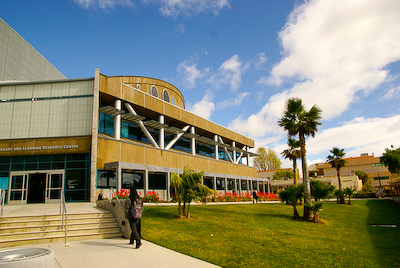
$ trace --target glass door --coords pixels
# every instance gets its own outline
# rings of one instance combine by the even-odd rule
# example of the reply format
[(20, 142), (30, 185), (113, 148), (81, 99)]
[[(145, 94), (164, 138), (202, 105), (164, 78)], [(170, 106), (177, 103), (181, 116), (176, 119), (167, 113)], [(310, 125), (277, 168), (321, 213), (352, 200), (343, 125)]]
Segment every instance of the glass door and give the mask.
[(63, 171), (60, 171), (56, 172), (52, 172), (47, 174), (47, 180), (46, 199), (46, 203), (55, 203), (60, 202), (61, 194), (63, 190), (64, 180)]
[(64, 189), (64, 170), (48, 170), (46, 171), (37, 171), (15, 172), (11, 172), (10, 176), (8, 204), (16, 204), (39, 203), (55, 203), (60, 202), (61, 193)]
[(24, 173), (11, 173), (10, 175), (9, 194), (8, 204), (26, 204), (28, 179), (28, 175)]

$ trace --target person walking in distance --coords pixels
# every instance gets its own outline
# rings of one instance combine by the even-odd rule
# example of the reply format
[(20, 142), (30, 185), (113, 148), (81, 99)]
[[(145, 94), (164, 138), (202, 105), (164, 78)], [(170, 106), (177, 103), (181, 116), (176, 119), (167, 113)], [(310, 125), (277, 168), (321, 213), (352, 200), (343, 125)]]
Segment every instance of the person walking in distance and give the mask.
[(134, 244), (135, 240), (136, 242), (136, 247), (137, 249), (142, 245), (141, 240), (141, 220), (143, 208), (143, 202), (139, 195), (138, 194), (136, 189), (131, 187), (129, 196), (126, 200), (125, 207), (125, 212), (126, 216), (129, 221), (131, 229), (131, 231), (130, 244)]

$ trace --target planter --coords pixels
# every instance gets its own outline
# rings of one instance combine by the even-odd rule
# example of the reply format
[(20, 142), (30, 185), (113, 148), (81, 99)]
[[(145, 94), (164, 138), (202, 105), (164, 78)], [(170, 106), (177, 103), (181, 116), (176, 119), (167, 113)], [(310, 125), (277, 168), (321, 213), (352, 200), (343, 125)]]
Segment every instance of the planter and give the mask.
[(7, 268), (30, 268), (34, 267), (47, 268), (54, 268), (54, 254), (55, 256), (54, 250), (50, 249), (38, 248), (20, 248), (18, 249), (12, 249), (0, 251), (0, 266)]

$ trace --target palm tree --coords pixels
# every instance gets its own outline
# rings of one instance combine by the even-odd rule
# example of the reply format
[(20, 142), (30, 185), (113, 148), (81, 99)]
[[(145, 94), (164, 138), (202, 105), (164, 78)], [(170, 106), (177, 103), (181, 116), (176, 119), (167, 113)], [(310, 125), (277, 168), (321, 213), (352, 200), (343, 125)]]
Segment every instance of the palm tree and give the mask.
[[(298, 135), (300, 144), (302, 164), (303, 179), (304, 193), (304, 201), (311, 201), (311, 195), (310, 182), (308, 176), (307, 168), (306, 151), (306, 145), (305, 141), (306, 137), (310, 136), (314, 137), (316, 132), (318, 131), (318, 125), (320, 125), (321, 115), (321, 110), (315, 105), (308, 111), (306, 111), (301, 99), (297, 98), (292, 98), (287, 100), (287, 106), (283, 116), (278, 122), (279, 126), (283, 127), (288, 133), (288, 136), (291, 137)], [(304, 219), (313, 219), (310, 211), (305, 205), (304, 210)]]
[(351, 205), (351, 197), (354, 196), (355, 192), (356, 192), (355, 189), (354, 189), (347, 187), (346, 187), (344, 191), (344, 193), (347, 197), (348, 195), (349, 201), (348, 199), (348, 204)]
[[(344, 149), (341, 149), (337, 147), (335, 147), (329, 151), (333, 154), (332, 155), (328, 155), (327, 160), (328, 163), (331, 164), (332, 168), (335, 168), (337, 171), (338, 183), (339, 187), (339, 191), (343, 191), (340, 175), (340, 171), (343, 166), (345, 166), (346, 162), (346, 160), (342, 158), (345, 156)], [(340, 202), (340, 204), (345, 204), (344, 195), (340, 195), (342, 196), (339, 196)]]
[(290, 186), (278, 192), (279, 197), (282, 202), (284, 202), (289, 205), (292, 205), (293, 209), (293, 219), (301, 218), (300, 217), (298, 211), (297, 212), (297, 207), (299, 200), (301, 200), (303, 196), (303, 186), (301, 185), (293, 185), (295, 186)]
[[(203, 176), (203, 172), (197, 172), (187, 167), (185, 167), (181, 176), (175, 173), (171, 173), (171, 182), (172, 190), (174, 194), (174, 200), (178, 202), (178, 214), (180, 218), (186, 217), (190, 219), (190, 203), (195, 200), (213, 193), (214, 191), (210, 189), (206, 186), (202, 184)], [(183, 201), (183, 206), (180, 205)], [(186, 208), (186, 203), (187, 205), (187, 211)]]
[(288, 137), (288, 144), (289, 148), (285, 150), (281, 153), (284, 157), (286, 159), (293, 161), (293, 169), (294, 185), (297, 185), (298, 183), (298, 179), (296, 175), (297, 163), (297, 158), (298, 160), (301, 156), (301, 151), (296, 148), (300, 148), (300, 144), (298, 140)]

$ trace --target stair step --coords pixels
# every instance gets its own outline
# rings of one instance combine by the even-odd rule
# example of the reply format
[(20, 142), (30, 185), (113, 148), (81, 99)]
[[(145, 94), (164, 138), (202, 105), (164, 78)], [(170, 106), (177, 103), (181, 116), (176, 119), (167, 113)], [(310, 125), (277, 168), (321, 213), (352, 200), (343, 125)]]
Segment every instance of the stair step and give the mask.
[[(48, 231), (40, 232), (42, 231), (34, 232), (11, 233), (7, 234), (0, 234), (0, 242), (14, 239), (25, 238), (36, 238), (34, 237), (43, 238), (57, 236), (62, 236), (65, 234), (65, 230), (57, 230), (53, 231)], [(104, 233), (120, 231), (118, 226), (115, 227), (100, 227), (88, 229), (72, 229), (74, 230), (67, 229), (67, 236), (70, 235), (76, 235), (90, 233)]]
[[(62, 230), (62, 224), (54, 224), (52, 225), (43, 225), (15, 226), (15, 225), (5, 228), (3, 225), (0, 229), (0, 235), (3, 234), (19, 233), (28, 232), (44, 232), (57, 231)], [(110, 227), (118, 227), (118, 223), (114, 219), (106, 221), (98, 222), (72, 223), (68, 222), (68, 230), (87, 229), (93, 228)]]
[[(64, 241), (65, 237), (65, 232), (62, 228), (62, 215), (56, 215), (30, 216), (6, 217), (0, 217), (0, 248), (18, 246), (32, 244), (50, 243), (55, 242)], [(72, 241), (118, 237), (122, 237), (123, 235), (114, 217), (112, 212), (104, 212), (96, 213), (68, 214), (67, 235), (67, 241)]]
[[(23, 222), (24, 221), (48, 221), (59, 220), (63, 219), (61, 214), (56, 214), (58, 215), (53, 215), (31, 216), (27, 216), (5, 217), (0, 217), (0, 223), (14, 222), (17, 221)], [(76, 219), (95, 218), (101, 219), (108, 218), (113, 218), (113, 214), (110, 212), (105, 212), (103, 213), (95, 213), (73, 214), (67, 214), (69, 220), (70, 219)]]
[[(54, 225), (61, 225), (62, 223), (62, 219), (60, 218), (61, 219), (47, 220), (39, 220), (35, 219), (31, 220), (24, 220), (22, 221), (18, 220), (3, 222), (0, 223), (2, 229), (8, 227), (21, 227), (40, 226), (47, 225), (45, 226)], [(68, 216), (67, 221), (68, 219), (68, 224), (72, 224), (77, 223), (83, 224), (98, 223), (106, 221), (115, 221), (115, 217), (93, 218), (84, 217), (82, 218), (72, 218), (72, 219)]]
[[(18, 240), (14, 239), (0, 242), (0, 248), (13, 247), (26, 245), (39, 244), (44, 244), (57, 242), (61, 242), (65, 241), (65, 239), (64, 235), (62, 236), (58, 236), (42, 238), (38, 238), (20, 239)], [(70, 235), (72, 236), (67, 235), (67, 243), (73, 241), (79, 241), (93, 239), (114, 238), (121, 237), (124, 235), (119, 231), (118, 232), (102, 233), (101, 234), (97, 233), (93, 233), (82, 235)]]

